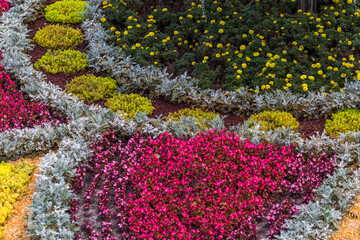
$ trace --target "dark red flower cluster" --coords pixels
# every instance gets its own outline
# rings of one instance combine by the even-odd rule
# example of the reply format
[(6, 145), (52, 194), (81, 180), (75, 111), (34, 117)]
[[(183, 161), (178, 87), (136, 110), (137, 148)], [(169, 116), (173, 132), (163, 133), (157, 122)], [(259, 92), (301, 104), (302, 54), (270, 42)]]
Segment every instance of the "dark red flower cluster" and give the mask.
[[(297, 153), (294, 146), (277, 147), (265, 144), (255, 145), (248, 141), (241, 141), (237, 135), (215, 130), (197, 136), (190, 140), (176, 139), (166, 132), (157, 139), (145, 139), (139, 136), (132, 138), (125, 147), (111, 131), (99, 142), (91, 147), (96, 151), (87, 168), (83, 166), (78, 171), (80, 178), (74, 181), (76, 192), (80, 192), (87, 173), (92, 173), (91, 183), (84, 193), (86, 208), (97, 207), (102, 224), (98, 228), (101, 233), (96, 233), (93, 227), (97, 223), (89, 223), (84, 227), (91, 236), (101, 235), (103, 239), (117, 239), (112, 235), (113, 231), (121, 230), (121, 236), (128, 239), (255, 239), (257, 235), (257, 223), (266, 220), (270, 238), (280, 230), (285, 219), (296, 213), (296, 201), (289, 196), (294, 196), (305, 202), (311, 199), (313, 189), (319, 186), (328, 175), (334, 171), (334, 164), (325, 154), (317, 155), (312, 154), (308, 159)], [(114, 200), (117, 207), (109, 207)], [(116, 220), (118, 224), (116, 229), (112, 223)]]
[(10, 79), (6, 72), (0, 72), (0, 132), (11, 129), (16, 128), (32, 127), (46, 122), (50, 122), (56, 124), (63, 122), (65, 122), (64, 118), (55, 112), (51, 114), (44, 104), (39, 103), (35, 102), (30, 102), (24, 99), (23, 94), (18, 90), (16, 88), (15, 82)]
[(11, 6), (11, 4), (5, 0), (0, 0), (0, 15), (1, 17), (2, 13), (8, 11), (8, 10)]

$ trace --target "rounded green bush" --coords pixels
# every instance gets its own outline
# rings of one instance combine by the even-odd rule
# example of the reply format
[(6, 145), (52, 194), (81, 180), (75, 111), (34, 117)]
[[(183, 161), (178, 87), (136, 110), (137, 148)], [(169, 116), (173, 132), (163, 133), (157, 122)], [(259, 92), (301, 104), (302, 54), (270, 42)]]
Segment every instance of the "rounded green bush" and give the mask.
[(104, 99), (115, 96), (117, 88), (116, 80), (109, 77), (97, 77), (91, 74), (88, 74), (75, 78), (69, 83), (65, 87), (66, 93), (71, 93), (81, 99), (91, 103), (92, 102)]
[(282, 127), (282, 126), (286, 127), (290, 127), (290, 125), (293, 130), (298, 130), (299, 124), (299, 122), (293, 116), (291, 113), (280, 111), (264, 111), (262, 112), (257, 114), (251, 115), (250, 119), (256, 122), (262, 121), (261, 122), (261, 130), (265, 131), (274, 130)]
[(63, 1), (58, 1), (44, 8), (46, 21), (53, 22), (71, 23), (73, 24), (83, 22), (84, 18), (82, 14), (85, 12), (86, 8), (86, 3), (85, 1), (73, 0), (61, 0)]
[(57, 24), (55, 25), (51, 24), (46, 26), (38, 31), (35, 35), (33, 39), (38, 44), (43, 47), (55, 49), (74, 48), (79, 44), (83, 43), (83, 35), (80, 29), (75, 29), (71, 27)]
[(86, 68), (87, 64), (86, 54), (82, 53), (79, 51), (69, 49), (64, 51), (58, 50), (51, 51), (51, 49), (43, 56), (33, 65), (36, 70), (44, 70), (50, 73), (55, 74), (61, 72), (68, 74), (75, 73)]
[(120, 110), (124, 114), (126, 119), (130, 119), (134, 117), (135, 116), (137, 112), (146, 112), (147, 115), (151, 115), (154, 109), (151, 102), (148, 98), (135, 94), (118, 94), (118, 95), (112, 98), (108, 99), (106, 103), (105, 102), (105, 106), (110, 108), (112, 111), (116, 112)]
[(354, 109), (347, 109), (349, 110), (339, 111), (331, 116), (331, 120), (326, 120), (325, 126), (325, 130), (328, 135), (334, 137), (338, 137), (340, 132), (345, 133), (351, 131), (360, 131), (360, 110)]
[(196, 123), (202, 128), (206, 128), (208, 127), (206, 123), (202, 125), (202, 121), (206, 119), (207, 119), (211, 120), (215, 118), (220, 115), (213, 112), (207, 112), (197, 108), (185, 108), (173, 113), (169, 113), (169, 115), (163, 118), (166, 120), (180, 121), (182, 115), (183, 116), (190, 117), (194, 117), (197, 119)]

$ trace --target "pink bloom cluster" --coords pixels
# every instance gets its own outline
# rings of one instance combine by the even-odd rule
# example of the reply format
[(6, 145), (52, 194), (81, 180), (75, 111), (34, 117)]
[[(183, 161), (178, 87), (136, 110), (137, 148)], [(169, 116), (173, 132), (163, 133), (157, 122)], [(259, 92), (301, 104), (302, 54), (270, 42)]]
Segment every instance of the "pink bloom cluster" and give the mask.
[(6, 72), (0, 72), (0, 132), (3, 131), (15, 128), (19, 128), (30, 127), (46, 122), (50, 122), (56, 124), (64, 121), (63, 117), (54, 112), (53, 114), (54, 120), (49, 111), (45, 105), (39, 103), (33, 102), (29, 102), (25, 100), (21, 92), (16, 89), (15, 82), (10, 79)]
[(3, 12), (9, 11), (7, 10), (11, 7), (10, 3), (5, 0), (0, 0), (0, 16), (2, 15), (2, 11)]
[[(301, 154), (297, 154), (294, 146), (277, 147), (265, 144), (255, 145), (248, 141), (242, 141), (234, 134), (214, 130), (187, 140), (173, 138), (170, 134), (164, 133), (157, 139), (145, 139), (139, 136), (132, 138), (125, 147), (112, 132), (105, 134), (103, 140), (92, 146), (95, 151), (87, 169), (82, 166), (78, 171), (80, 178), (75, 181), (75, 190), (79, 192), (86, 177), (85, 172), (95, 174), (85, 193), (85, 207), (90, 208), (96, 194), (99, 213), (102, 223), (99, 227), (103, 239), (118, 239), (111, 236), (112, 232), (120, 229), (124, 238), (133, 239), (255, 239), (257, 235), (257, 222), (266, 221), (272, 237), (280, 230), (285, 219), (296, 213), (295, 202), (290, 196), (302, 199), (303, 203), (311, 199), (311, 191), (318, 186), (335, 168), (333, 162), (324, 154), (305, 159)], [(92, 236), (100, 235), (88, 224), (85, 231)], [(112, 194), (117, 209), (111, 209)], [(116, 229), (111, 224), (115, 219), (118, 223)], [(101, 185), (101, 191), (94, 190)]]

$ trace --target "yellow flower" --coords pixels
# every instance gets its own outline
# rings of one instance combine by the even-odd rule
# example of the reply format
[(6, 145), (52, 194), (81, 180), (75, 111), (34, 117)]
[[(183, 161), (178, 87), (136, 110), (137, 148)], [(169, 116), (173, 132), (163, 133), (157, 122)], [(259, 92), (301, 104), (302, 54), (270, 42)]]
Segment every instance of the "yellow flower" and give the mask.
[(236, 76), (237, 79), (241, 79), (241, 76), (239, 75)]
[(220, 33), (224, 33), (224, 30), (223, 29), (219, 29), (218, 32)]
[(249, 30), (249, 34), (253, 35), (252, 34), (255, 32), (253, 30)]
[(178, 31), (174, 31), (174, 35), (178, 35), (180, 33)]
[(128, 35), (128, 31), (126, 29), (124, 32), (124, 35)]
[(193, 17), (190, 13), (189, 15), (188, 13), (187, 18), (192, 19)]
[(247, 64), (246, 63), (242, 63), (241, 67), (242, 65), (242, 68), (246, 69), (244, 68), (247, 68)]
[(218, 52), (216, 55), (216, 58), (220, 58), (221, 56)]
[(291, 87), (293, 85), (290, 83), (285, 84), (288, 86), (286, 87)]
[(271, 68), (274, 68), (276, 65), (276, 63), (272, 63), (268, 66)]
[(225, 25), (225, 21), (220, 21), (220, 23), (219, 21), (220, 25)]
[(238, 69), (240, 70), (237, 70), (238, 75), (239, 74), (242, 74), (242, 70)]
[(245, 60), (246, 58), (246, 61), (250, 62), (248, 61), (252, 61), (250, 60), (252, 59), (246, 56)]
[(219, 6), (217, 9), (218, 12), (221, 12), (222, 10), (221, 6), (220, 8)]
[(346, 10), (344, 9), (343, 8), (342, 13), (346, 13)]
[(111, 27), (110, 30), (110, 31), (114, 31), (115, 29), (115, 27)]
[(344, 74), (343, 72), (341, 75), (342, 78), (345, 78), (346, 76), (345, 72)]
[(154, 64), (157, 65), (159, 63), (155, 61)]
[(308, 77), (306, 75), (302, 75), (299, 77), (303, 80), (304, 80)]
[(287, 74), (286, 77), (288, 78), (292, 78), (292, 74)]
[(135, 45), (136, 47), (140, 47), (142, 45), (140, 43), (136, 43)]
[(150, 54), (152, 57), (155, 53), (154, 52), (150, 52)]
[(306, 83), (304, 83), (303, 85), (302, 83), (303, 91), (308, 91), (308, 87)]
[(348, 41), (348, 44), (349, 46), (353, 44), (352, 43), (351, 41)]
[(318, 32), (314, 32), (315, 37), (316, 36), (319, 36), (319, 33)]
[(318, 73), (318, 75), (323, 75), (323, 71), (321, 70), (319, 70)]
[(321, 21), (321, 18), (316, 18), (316, 21), (319, 22)]
[(325, 38), (326, 36), (326, 34), (321, 34), (321, 37)]
[(197, 63), (193, 61), (191, 64), (194, 65)]
[(338, 69), (336, 66), (334, 69), (335, 72), (339, 70)]
[(283, 54), (287, 54), (287, 51), (285, 50), (282, 51)]
[(243, 34), (243, 38), (246, 38), (247, 36), (247, 34)]
[(246, 48), (246, 46), (245, 45), (241, 45), (240, 48), (240, 50), (245, 50)]
[(183, 20), (183, 17), (181, 16), (180, 15), (179, 20)]
[(312, 81), (314, 81), (315, 80), (314, 76), (309, 76), (308, 79)]
[(260, 53), (256, 52), (254, 53), (253, 54), (254, 58), (255, 57), (259, 56), (259, 54)]
[(101, 18), (100, 20), (101, 22), (105, 22), (106, 20), (106, 18)]

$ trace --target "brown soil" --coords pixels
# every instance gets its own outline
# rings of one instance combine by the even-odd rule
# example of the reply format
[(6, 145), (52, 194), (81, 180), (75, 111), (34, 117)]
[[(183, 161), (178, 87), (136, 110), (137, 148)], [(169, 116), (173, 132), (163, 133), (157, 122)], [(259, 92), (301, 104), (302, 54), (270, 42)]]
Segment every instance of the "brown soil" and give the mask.
[[(7, 221), (4, 229), (6, 233), (3, 240), (29, 240), (31, 237), (26, 237), (27, 233), (26, 228), (27, 221), (23, 218), (29, 213), (30, 209), (29, 207), (32, 203), (33, 194), (35, 190), (36, 174), (39, 174), (40, 172), (39, 168), (37, 168), (31, 177), (27, 190), (27, 194), (19, 198), (15, 204), (13, 213), (11, 217)], [(18, 160), (14, 161), (14, 163), (27, 162), (39, 166), (42, 156), (38, 156), (33, 158), (22, 158)]]

